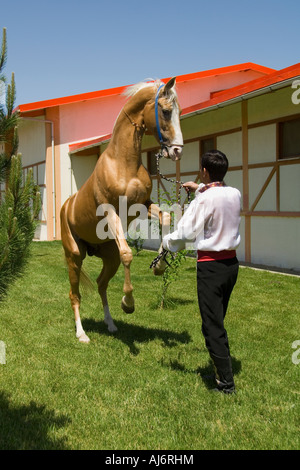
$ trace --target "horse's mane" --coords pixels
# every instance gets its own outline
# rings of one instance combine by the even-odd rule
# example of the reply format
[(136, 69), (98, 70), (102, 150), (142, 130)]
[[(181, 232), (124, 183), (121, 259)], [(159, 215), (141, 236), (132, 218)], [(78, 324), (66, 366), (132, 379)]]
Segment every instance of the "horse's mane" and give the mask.
[(134, 95), (139, 91), (144, 88), (149, 87), (153, 87), (157, 88), (162, 84), (164, 83), (159, 80), (155, 80), (149, 79), (140, 82), (134, 85), (128, 86), (125, 90), (123, 94), (128, 97), (130, 97)]
[[(149, 87), (154, 87), (157, 91), (160, 85), (164, 85), (164, 83), (160, 80), (147, 79), (147, 80), (142, 81), (134, 85), (127, 87), (123, 93), (125, 96), (130, 97), (134, 96), (137, 92), (144, 88)], [(177, 94), (175, 88), (172, 88), (172, 92), (168, 95), (167, 99), (169, 102), (173, 102), (177, 97)]]

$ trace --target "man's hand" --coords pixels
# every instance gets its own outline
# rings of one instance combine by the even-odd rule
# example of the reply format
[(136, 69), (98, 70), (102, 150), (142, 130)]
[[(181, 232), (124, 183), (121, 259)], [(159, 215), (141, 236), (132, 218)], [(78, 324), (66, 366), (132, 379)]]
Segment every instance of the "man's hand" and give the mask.
[(184, 182), (183, 186), (186, 190), (187, 192), (189, 191), (194, 192), (198, 189), (199, 185), (196, 183), (192, 181), (190, 181), (185, 183)]

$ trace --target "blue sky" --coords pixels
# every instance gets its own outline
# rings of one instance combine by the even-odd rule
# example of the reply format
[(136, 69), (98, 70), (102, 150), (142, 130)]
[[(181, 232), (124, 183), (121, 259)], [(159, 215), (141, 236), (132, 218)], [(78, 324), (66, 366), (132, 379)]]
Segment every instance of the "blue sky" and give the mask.
[(11, 2), (3, 0), (0, 11), (0, 28), (6, 27), (8, 39), (8, 59), (5, 71), (7, 78), (15, 71), (17, 91), (17, 104), (21, 104), (119, 86), (132, 84), (147, 78), (161, 78), (189, 73), (246, 62), (251, 62), (277, 69), (284, 68), (299, 62), (299, 32), (300, 0), (208, 0), (175, 0), (171, 1), (157, 0), (146, 1), (142, 0), (15, 0)]

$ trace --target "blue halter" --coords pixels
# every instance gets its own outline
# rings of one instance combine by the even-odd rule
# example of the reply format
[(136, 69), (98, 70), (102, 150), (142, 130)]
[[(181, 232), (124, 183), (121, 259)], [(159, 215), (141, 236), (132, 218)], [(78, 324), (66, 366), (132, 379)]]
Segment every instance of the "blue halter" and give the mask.
[(158, 103), (159, 93), (160, 89), (165, 85), (163, 83), (158, 89), (156, 94), (155, 103), (155, 113), (156, 125), (159, 139), (162, 146), (164, 145), (164, 143), (161, 132), (159, 123), (158, 110)]

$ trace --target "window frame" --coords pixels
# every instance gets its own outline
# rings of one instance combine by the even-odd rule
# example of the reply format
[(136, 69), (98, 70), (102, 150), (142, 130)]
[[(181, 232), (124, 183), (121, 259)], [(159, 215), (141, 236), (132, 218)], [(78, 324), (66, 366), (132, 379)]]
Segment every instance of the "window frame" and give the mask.
[[(278, 122), (278, 160), (284, 160), (298, 158), (300, 157), (300, 118), (298, 115), (295, 119), (294, 115), (293, 117)], [(284, 145), (284, 138), (283, 134), (284, 132), (284, 128), (290, 123), (292, 123), (299, 122), (299, 137), (298, 135), (299, 143), (299, 148), (298, 152), (291, 155), (292, 154), (286, 154), (286, 149), (285, 151), (283, 147)]]

